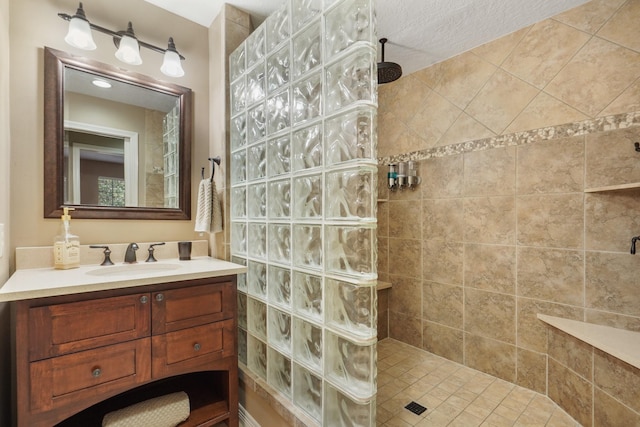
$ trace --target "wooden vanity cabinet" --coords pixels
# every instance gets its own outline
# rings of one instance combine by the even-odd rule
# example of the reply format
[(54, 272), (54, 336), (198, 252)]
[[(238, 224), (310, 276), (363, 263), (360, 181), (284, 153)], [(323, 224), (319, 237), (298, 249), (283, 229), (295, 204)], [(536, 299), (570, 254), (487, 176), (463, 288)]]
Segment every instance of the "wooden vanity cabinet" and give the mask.
[(17, 301), (12, 306), (15, 325), (16, 385), (15, 389), (18, 427), (52, 427), (73, 416), (81, 417), (83, 425), (99, 425), (105, 413), (168, 392), (184, 390), (189, 396), (192, 411), (190, 418), (180, 426), (211, 426), (222, 421), (233, 427), (238, 425), (236, 334), (236, 306), (235, 275), (220, 278), (200, 279), (138, 287)]

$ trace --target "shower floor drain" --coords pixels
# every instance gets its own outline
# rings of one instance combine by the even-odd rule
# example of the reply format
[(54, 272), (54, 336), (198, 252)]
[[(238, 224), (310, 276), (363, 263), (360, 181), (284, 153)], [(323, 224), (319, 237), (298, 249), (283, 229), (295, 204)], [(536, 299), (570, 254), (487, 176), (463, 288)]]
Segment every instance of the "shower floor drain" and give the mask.
[(418, 415), (420, 415), (427, 410), (427, 408), (413, 401), (406, 405), (405, 408), (412, 412)]

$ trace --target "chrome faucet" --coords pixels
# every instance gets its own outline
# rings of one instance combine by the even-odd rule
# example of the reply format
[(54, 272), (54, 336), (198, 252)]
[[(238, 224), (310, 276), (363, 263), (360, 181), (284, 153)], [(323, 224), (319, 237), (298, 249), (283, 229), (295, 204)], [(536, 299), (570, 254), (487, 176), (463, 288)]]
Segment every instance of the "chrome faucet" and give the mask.
[(124, 259), (124, 263), (137, 263), (136, 252), (139, 248), (139, 246), (135, 243), (130, 243), (127, 248), (126, 251)]

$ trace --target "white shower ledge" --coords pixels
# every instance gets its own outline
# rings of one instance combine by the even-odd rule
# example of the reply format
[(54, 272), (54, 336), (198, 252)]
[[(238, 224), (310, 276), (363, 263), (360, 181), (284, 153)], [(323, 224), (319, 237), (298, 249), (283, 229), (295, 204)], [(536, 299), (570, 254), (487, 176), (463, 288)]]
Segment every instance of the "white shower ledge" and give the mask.
[(550, 316), (541, 314), (537, 314), (537, 318), (552, 326), (589, 344), (594, 347), (638, 368), (640, 368), (640, 332), (637, 332), (615, 328), (607, 326), (594, 324)]

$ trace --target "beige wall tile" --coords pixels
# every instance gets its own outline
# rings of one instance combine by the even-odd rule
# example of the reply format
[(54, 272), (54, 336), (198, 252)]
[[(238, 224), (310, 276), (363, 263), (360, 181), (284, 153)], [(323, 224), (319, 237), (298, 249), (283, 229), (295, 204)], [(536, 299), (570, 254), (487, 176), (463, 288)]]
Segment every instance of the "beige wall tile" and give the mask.
[(542, 353), (547, 351), (547, 333), (548, 325), (536, 318), (538, 314), (544, 314), (574, 320), (583, 320), (584, 311), (581, 307), (576, 307), (520, 297), (517, 301), (517, 345), (520, 347)]
[(377, 332), (377, 339), (380, 340), (387, 338), (389, 336), (388, 331), (389, 318), (389, 314), (388, 309), (384, 311), (378, 311)]
[(422, 242), (419, 240), (389, 238), (389, 273), (392, 275), (399, 275), (405, 277), (422, 277)]
[(469, 105), (465, 111), (492, 131), (500, 134), (529, 103), (537, 94), (538, 90), (534, 87), (512, 75), (500, 70), (498, 70)]
[(640, 332), (640, 316), (629, 316), (591, 309), (585, 310), (586, 322), (602, 325), (639, 332)]
[[(386, 200), (389, 198), (388, 179), (388, 165), (379, 165), (378, 170), (377, 179), (378, 177), (377, 186), (377, 192), (378, 192), (377, 196), (378, 200)], [(382, 203), (378, 203), (378, 208), (381, 208)]]
[(594, 35), (602, 26), (626, 0), (591, 0), (582, 5), (555, 16), (554, 19)]
[[(402, 201), (392, 200), (388, 202), (389, 208), (389, 235), (398, 238), (421, 238), (422, 222), (422, 209), (420, 200), (415, 201), (413, 200)], [(420, 194), (413, 191), (413, 194)]]
[(518, 233), (517, 240), (520, 245), (570, 248), (581, 249), (583, 245), (583, 234), (584, 220), (583, 203), (584, 195), (580, 193), (555, 195), (553, 194), (537, 196), (517, 196), (517, 211)]
[(378, 300), (377, 305), (379, 311), (387, 311), (389, 307), (389, 298), (390, 288), (385, 288), (387, 289), (378, 290), (377, 293)]
[(640, 80), (635, 80), (637, 81), (628, 88), (620, 95), (607, 107), (600, 114), (604, 116), (609, 115), (625, 113), (631, 111), (636, 111), (640, 110)]
[(464, 154), (464, 188), (463, 192), (465, 196), (485, 196), (512, 195), (515, 191), (515, 165), (516, 151), (515, 147), (500, 148), (473, 152)]
[(491, 338), (509, 343), (515, 344), (516, 340), (516, 298), (512, 296), (468, 288), (465, 291), (464, 321), (465, 331), (473, 334)]
[(450, 156), (428, 159), (420, 163), (420, 168), (423, 172), (421, 185), (423, 198), (445, 198), (458, 197), (462, 194), (463, 184), (463, 155)]
[(589, 117), (561, 101), (541, 91), (533, 100), (514, 120), (505, 130), (505, 134), (558, 125), (580, 121), (588, 119)]
[(409, 74), (406, 78), (400, 80), (394, 84), (395, 88), (395, 95), (390, 102), (383, 108), (392, 111), (395, 115), (396, 119), (408, 124), (432, 94), (432, 90), (419, 80)]
[(389, 337), (406, 343), (418, 348), (422, 348), (422, 323), (421, 319), (412, 317), (407, 315), (390, 311), (389, 314)]
[(463, 363), (463, 334), (462, 330), (449, 327), (428, 321), (423, 322), (424, 349), (437, 355), (441, 356), (458, 363)]
[(517, 348), (517, 367), (516, 384), (529, 389), (546, 395), (547, 369), (547, 358), (546, 354), (529, 351), (521, 348)]
[(460, 329), (463, 327), (463, 290), (461, 286), (453, 286), (432, 282), (425, 282), (423, 286), (423, 301), (422, 305), (423, 309), (423, 319), (425, 320)]
[(638, 200), (640, 196), (640, 189), (630, 190), (630, 191), (606, 193), (585, 194), (585, 249), (603, 251), (629, 252), (631, 237), (638, 234), (636, 230), (640, 230), (640, 218), (637, 214)]
[(471, 334), (465, 332), (465, 364), (472, 368), (511, 382), (515, 382), (516, 374), (516, 347), (512, 345)]
[(439, 140), (436, 146), (444, 146), (480, 139), (494, 137), (496, 134), (479, 122), (467, 114), (463, 112), (458, 117), (456, 120)]
[(378, 237), (389, 237), (389, 227), (388, 229), (389, 221), (389, 202), (377, 202), (377, 233)]
[(640, 54), (605, 40), (594, 37), (585, 45), (545, 88), (546, 92), (591, 117), (595, 117), (640, 76)]
[(569, 368), (586, 380), (592, 383), (593, 373), (593, 347), (586, 343), (551, 326), (548, 335), (548, 356), (564, 366)]
[(516, 223), (515, 201), (514, 197), (508, 196), (470, 198), (464, 199), (465, 237), (465, 242), (497, 244), (514, 244), (516, 231), (515, 227)]
[(464, 252), (464, 286), (472, 288), (509, 294), (515, 294), (516, 271), (516, 255), (515, 246), (480, 245), (470, 244), (466, 244)]
[(389, 297), (389, 310), (394, 312), (408, 315), (412, 317), (421, 317), (422, 313), (422, 281), (398, 276), (391, 276), (392, 284)]
[(421, 150), (429, 147), (425, 141), (416, 134), (405, 124), (397, 119), (393, 112), (378, 115), (378, 156), (387, 156)]
[(592, 410), (593, 406), (592, 391), (592, 384), (577, 375), (570, 370), (554, 360), (549, 358), (549, 373), (548, 396), (566, 411), (583, 426), (587, 427), (592, 426)]
[(584, 255), (582, 251), (562, 250), (542, 248), (518, 247), (518, 295), (531, 298), (579, 306), (583, 305), (584, 297)]
[(417, 110), (411, 121), (408, 124), (412, 131), (419, 135), (425, 142), (425, 146), (430, 148), (437, 145), (437, 142), (455, 121), (463, 111), (437, 93), (433, 92)]
[(635, 411), (640, 413), (640, 369), (630, 365), (614, 357), (599, 350), (594, 349), (594, 383), (597, 387), (618, 400), (627, 405)]
[(377, 245), (378, 253), (378, 257), (377, 268), (378, 274), (388, 274), (389, 268), (389, 259), (388, 255), (389, 245), (389, 239), (385, 237), (378, 237)]
[(630, 128), (613, 131), (591, 134), (586, 137), (586, 173), (585, 184), (586, 188), (640, 182), (640, 162), (638, 162), (638, 154), (635, 150), (634, 145), (640, 138), (640, 128)]
[(502, 65), (502, 69), (511, 72), (523, 80), (540, 89), (544, 88), (549, 81), (566, 65), (571, 58), (589, 39), (590, 35), (553, 19), (548, 19), (534, 25), (533, 27), (515, 48)]
[(533, 27), (529, 26), (502, 37), (471, 50), (480, 57), (496, 65), (500, 65), (528, 32)]
[(518, 195), (553, 193), (580, 192), (584, 187), (584, 137), (573, 137), (550, 141), (542, 141), (517, 147), (517, 168), (516, 191)]
[(632, 410), (596, 387), (594, 391), (594, 424), (597, 426), (636, 426), (640, 425), (640, 414)]
[(454, 285), (462, 285), (463, 277), (463, 243), (447, 241), (440, 239), (428, 239), (423, 241), (423, 277), (425, 280)]
[(464, 226), (463, 203), (463, 199), (423, 199), (423, 213), (422, 217), (423, 231), (423, 239), (444, 239), (450, 241), (462, 241), (464, 234)]
[[(423, 69), (411, 74), (413, 76), (417, 79), (425, 84), (433, 90), (443, 76), (441, 69), (442, 63), (438, 63)], [(388, 84), (383, 86), (389, 86)]]
[(599, 36), (640, 53), (640, 29), (636, 24), (640, 19), (640, 3), (632, 0), (626, 2), (606, 24), (597, 33)]
[(482, 59), (472, 52), (465, 52), (455, 57), (442, 62), (440, 69), (442, 76), (435, 88), (435, 91), (459, 108), (464, 109), (496, 70), (496, 66)]
[(640, 277), (637, 272), (638, 259), (628, 254), (620, 254), (600, 252), (586, 252), (585, 286), (586, 292), (585, 307), (634, 316), (640, 316)]

